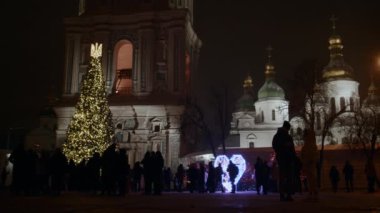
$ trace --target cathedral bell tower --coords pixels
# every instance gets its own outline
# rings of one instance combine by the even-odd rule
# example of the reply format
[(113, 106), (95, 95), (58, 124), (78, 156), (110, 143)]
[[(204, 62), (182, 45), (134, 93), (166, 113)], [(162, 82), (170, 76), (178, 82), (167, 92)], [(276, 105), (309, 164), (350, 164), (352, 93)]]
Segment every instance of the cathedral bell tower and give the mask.
[(76, 101), (81, 90), (82, 79), (88, 68), (90, 56), (90, 44), (97, 42), (102, 44), (102, 50), (103, 54), (100, 60), (105, 81), (109, 105), (112, 112), (117, 137), (114, 141), (128, 150), (129, 162), (132, 166), (134, 162), (142, 160), (145, 151), (160, 151), (164, 157), (166, 165), (175, 168), (178, 162), (181, 137), (180, 133), (180, 118), (184, 109), (184, 97), (190, 94), (194, 76), (197, 72), (197, 66), (199, 53), (202, 43), (193, 28), (193, 0), (79, 0), (79, 8), (77, 16), (65, 18), (65, 61), (62, 99), (54, 108), (58, 118), (57, 144), (60, 145), (65, 142), (67, 128), (73, 114)]

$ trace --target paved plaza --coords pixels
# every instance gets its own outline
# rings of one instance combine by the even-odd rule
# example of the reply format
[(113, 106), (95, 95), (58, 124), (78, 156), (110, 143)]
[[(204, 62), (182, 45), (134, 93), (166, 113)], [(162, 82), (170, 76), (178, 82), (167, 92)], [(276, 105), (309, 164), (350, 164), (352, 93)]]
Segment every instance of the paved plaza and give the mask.
[(295, 212), (363, 212), (380, 213), (380, 193), (369, 194), (363, 191), (351, 193), (340, 192), (336, 194), (322, 191), (319, 202), (311, 202), (306, 200), (306, 194), (301, 195), (297, 194), (293, 202), (280, 202), (278, 194), (258, 195), (254, 192), (239, 192), (235, 194), (223, 194), (219, 193), (213, 194), (191, 194), (187, 192), (181, 193), (165, 193), (160, 196), (149, 196), (138, 194), (129, 194), (124, 197), (119, 197), (99, 196), (76, 192), (67, 192), (58, 197), (46, 196), (36, 196), (30, 197), (9, 195), (7, 192), (0, 195), (0, 213), (17, 212), (52, 212), (81, 212), (85, 213), (110, 212), (207, 212), (209, 213), (220, 212)]

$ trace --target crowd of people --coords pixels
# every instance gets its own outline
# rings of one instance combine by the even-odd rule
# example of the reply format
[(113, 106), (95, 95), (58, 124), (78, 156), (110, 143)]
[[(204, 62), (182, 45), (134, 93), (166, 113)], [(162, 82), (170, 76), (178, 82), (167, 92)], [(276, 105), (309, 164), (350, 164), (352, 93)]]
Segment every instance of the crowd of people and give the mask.
[[(44, 152), (37, 145), (32, 149), (25, 150), (23, 146), (16, 148), (8, 158), (1, 177), (3, 186), (8, 186), (11, 192), (21, 195), (41, 195), (46, 194), (59, 195), (62, 190), (69, 191), (85, 191), (96, 194), (103, 195), (123, 196), (130, 192), (141, 193), (148, 195), (161, 195), (163, 191), (174, 191), (181, 192), (185, 191), (203, 193), (227, 192), (222, 179), (227, 171), (231, 187), (231, 193), (235, 193), (238, 188), (234, 183), (239, 171), (237, 166), (230, 161), (225, 172), (220, 164), (215, 167), (212, 161), (207, 164), (199, 162), (185, 166), (180, 164), (173, 173), (170, 167), (165, 167), (164, 159), (160, 151), (147, 151), (141, 162), (135, 162), (132, 169), (128, 163), (127, 149), (118, 148), (117, 144), (112, 144), (102, 153), (95, 153), (89, 160), (84, 160), (77, 165), (72, 160), (68, 160), (59, 148), (52, 153)], [(292, 201), (296, 192), (308, 191), (310, 200), (318, 200), (318, 150), (316, 144), (314, 131), (306, 129), (304, 133), (304, 145), (299, 156), (295, 150), (293, 140), (289, 133), (290, 123), (286, 121), (273, 137), (272, 145), (275, 152), (275, 161), (257, 157), (255, 162), (250, 162), (251, 179), (257, 193), (265, 195), (269, 192), (279, 192), (281, 201)], [(355, 189), (353, 183), (354, 168), (348, 160), (342, 169), (347, 193)], [(373, 163), (368, 162), (364, 169), (367, 175), (369, 192), (374, 192), (377, 179), (376, 172)], [(336, 166), (332, 166), (329, 173), (333, 192), (337, 192), (340, 178), (339, 170)], [(11, 174), (7, 163), (13, 163)]]

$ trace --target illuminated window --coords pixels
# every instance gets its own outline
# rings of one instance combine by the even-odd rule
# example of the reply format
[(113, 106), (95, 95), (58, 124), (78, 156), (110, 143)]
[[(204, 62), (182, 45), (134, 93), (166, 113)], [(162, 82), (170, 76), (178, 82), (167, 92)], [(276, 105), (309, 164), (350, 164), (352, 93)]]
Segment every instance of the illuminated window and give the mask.
[(336, 112), (335, 98), (333, 98), (333, 96), (330, 100), (331, 109), (331, 113), (333, 114), (337, 113)]
[(355, 108), (354, 101), (353, 97), (350, 97), (350, 110), (353, 111), (354, 111), (354, 106)]
[(185, 59), (185, 79), (186, 89), (189, 89), (190, 85), (190, 81), (191, 69), (191, 59), (189, 54), (187, 53), (186, 52)]
[(118, 94), (131, 94), (132, 92), (132, 86), (133, 64), (133, 47), (132, 43), (128, 40), (121, 40), (116, 44), (115, 49), (114, 55), (116, 72), (114, 88), (114, 92)]
[(275, 110), (272, 110), (272, 119), (274, 122), (275, 118)]
[(345, 99), (346, 98), (342, 97), (340, 99), (340, 110), (345, 110)]

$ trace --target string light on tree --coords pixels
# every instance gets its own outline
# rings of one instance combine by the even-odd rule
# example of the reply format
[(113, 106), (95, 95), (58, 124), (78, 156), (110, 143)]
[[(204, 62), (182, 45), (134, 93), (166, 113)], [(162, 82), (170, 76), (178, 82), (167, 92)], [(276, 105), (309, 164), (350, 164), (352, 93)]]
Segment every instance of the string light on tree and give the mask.
[(67, 158), (74, 161), (77, 164), (84, 160), (88, 160), (96, 152), (102, 154), (111, 142), (114, 133), (114, 129), (112, 121), (112, 115), (108, 104), (104, 79), (100, 61), (102, 54), (102, 44), (95, 43), (91, 45), (91, 56), (89, 68), (82, 81), (81, 91), (79, 99), (75, 108), (75, 111), (67, 130), (67, 140), (63, 147), (63, 151)]

